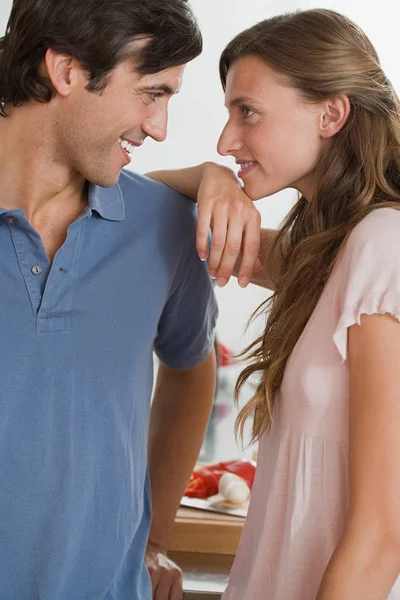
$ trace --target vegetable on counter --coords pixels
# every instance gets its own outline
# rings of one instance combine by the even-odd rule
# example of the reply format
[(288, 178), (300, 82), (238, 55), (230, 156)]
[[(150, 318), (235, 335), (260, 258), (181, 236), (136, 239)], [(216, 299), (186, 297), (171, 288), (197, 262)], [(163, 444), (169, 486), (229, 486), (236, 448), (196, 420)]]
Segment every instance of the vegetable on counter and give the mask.
[(197, 469), (193, 473), (188, 484), (185, 492), (185, 496), (196, 498), (206, 498), (218, 494), (219, 490), (219, 482), (222, 476), (226, 473), (232, 473), (237, 476), (242, 478), (246, 483), (249, 489), (252, 489), (256, 468), (255, 461), (240, 460), (236, 460), (218, 463)]
[(218, 485), (219, 493), (214, 496), (209, 497), (208, 501), (213, 504), (221, 502), (228, 502), (234, 504), (241, 504), (249, 499), (250, 493), (250, 489), (244, 479), (232, 473), (226, 472), (221, 477)]

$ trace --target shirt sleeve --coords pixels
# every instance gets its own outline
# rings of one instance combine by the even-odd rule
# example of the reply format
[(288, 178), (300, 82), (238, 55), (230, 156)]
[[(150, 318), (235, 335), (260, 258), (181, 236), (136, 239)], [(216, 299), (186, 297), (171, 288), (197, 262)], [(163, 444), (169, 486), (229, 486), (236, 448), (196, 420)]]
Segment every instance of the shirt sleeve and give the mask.
[(162, 313), (154, 346), (155, 353), (166, 366), (173, 369), (188, 369), (196, 366), (205, 360), (213, 347), (214, 339), (214, 333), (218, 312), (213, 283), (209, 276), (206, 263), (201, 261), (197, 253), (195, 243), (195, 225), (190, 245), (186, 247), (177, 270), (176, 283)]
[(348, 328), (355, 324), (360, 324), (361, 315), (384, 314), (389, 314), (400, 320), (400, 211), (388, 207), (375, 210), (359, 223), (350, 235), (339, 261), (338, 267), (341, 271), (341, 278), (339, 282), (339, 293), (340, 315), (333, 337), (334, 342), (344, 363), (347, 358)]

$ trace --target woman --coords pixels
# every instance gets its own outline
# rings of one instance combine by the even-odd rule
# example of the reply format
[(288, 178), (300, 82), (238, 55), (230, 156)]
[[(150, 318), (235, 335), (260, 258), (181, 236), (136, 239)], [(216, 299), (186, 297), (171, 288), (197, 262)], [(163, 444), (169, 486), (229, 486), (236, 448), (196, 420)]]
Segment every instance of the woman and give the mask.
[[(220, 60), (220, 72), (230, 116), (218, 144), (220, 154), (235, 156), (248, 198), (255, 200), (292, 187), (301, 195), (276, 235), (263, 234), (268, 253), (257, 279), (274, 289), (265, 332), (251, 347), (252, 363), (240, 375), (237, 390), (253, 372), (261, 375), (257, 392), (238, 416), (237, 427), (240, 433), (247, 418), (254, 413), (253, 440), (259, 440), (258, 464), (249, 513), (224, 600), (400, 600), (400, 583), (395, 584), (400, 570), (400, 211), (400, 111), (397, 96), (382, 70), (376, 52), (364, 33), (345, 17), (329, 10), (312, 10), (271, 18), (238, 35), (225, 49)], [(220, 195), (209, 190), (216, 166), (205, 165), (192, 169), (155, 175), (170, 185), (194, 197), (200, 185), (199, 202), (204, 202), (202, 226), (212, 219), (219, 241), (219, 257), (226, 227), (237, 248), (241, 225), (233, 210), (228, 224), (219, 202)], [(232, 189), (237, 198), (241, 193), (221, 168), (214, 189)], [(217, 257), (210, 270), (219, 270)], [(204, 231), (200, 248), (204, 252)]]

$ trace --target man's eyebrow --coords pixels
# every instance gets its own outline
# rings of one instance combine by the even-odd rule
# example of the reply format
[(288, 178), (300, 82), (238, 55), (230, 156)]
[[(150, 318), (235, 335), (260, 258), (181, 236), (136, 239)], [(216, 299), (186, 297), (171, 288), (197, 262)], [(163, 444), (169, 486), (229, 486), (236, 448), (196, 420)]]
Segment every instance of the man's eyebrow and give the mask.
[(143, 90), (144, 89), (154, 92), (161, 92), (167, 95), (171, 95), (171, 96), (176, 94), (180, 91), (179, 90), (175, 90), (170, 87), (169, 85), (165, 84), (162, 84), (158, 85), (144, 86)]

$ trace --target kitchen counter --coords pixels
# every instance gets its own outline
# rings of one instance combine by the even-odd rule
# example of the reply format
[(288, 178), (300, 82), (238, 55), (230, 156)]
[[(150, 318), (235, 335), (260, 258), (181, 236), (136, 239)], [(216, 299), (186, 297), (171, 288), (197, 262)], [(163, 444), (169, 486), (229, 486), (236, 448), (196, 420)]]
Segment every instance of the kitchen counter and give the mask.
[(244, 523), (244, 517), (240, 517), (200, 510), (191, 508), (181, 507), (178, 511), (175, 521), (169, 550), (187, 553), (221, 555), (229, 555), (234, 556), (237, 550)]
[(183, 572), (184, 600), (220, 600), (222, 594), (226, 588), (230, 571), (234, 557), (229, 555), (223, 555), (203, 554), (188, 552), (169, 552), (169, 557), (179, 565)]

